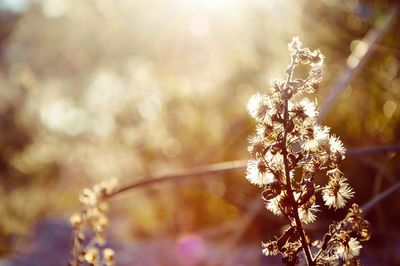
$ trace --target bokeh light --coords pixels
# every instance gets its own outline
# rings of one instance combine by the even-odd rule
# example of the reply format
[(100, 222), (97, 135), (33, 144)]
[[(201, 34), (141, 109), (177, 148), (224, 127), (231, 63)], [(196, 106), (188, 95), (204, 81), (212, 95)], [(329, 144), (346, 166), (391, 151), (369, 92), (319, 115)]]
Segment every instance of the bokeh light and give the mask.
[[(0, 254), (9, 265), (53, 265), (69, 258), (70, 230), (67, 217), (79, 209), (78, 195), (82, 189), (102, 180), (114, 177), (122, 184), (139, 180), (144, 176), (166, 173), (207, 164), (248, 158), (247, 143), (254, 126), (246, 111), (247, 99), (256, 92), (267, 90), (273, 79), (281, 78), (290, 59), (287, 52), (287, 43), (296, 35), (308, 46), (320, 50), (326, 57), (324, 78), (320, 91), (315, 95), (322, 107), (333, 88), (349, 73), (349, 81), (341, 87), (342, 91), (326, 114), (325, 122), (343, 141), (347, 148), (398, 144), (400, 133), (400, 39), (398, 12), (392, 24), (381, 24), (395, 9), (395, 1), (343, 0), (308, 1), (172, 0), (2, 0), (0, 4), (0, 202)], [(271, 237), (271, 232), (281, 229), (282, 223), (263, 210), (248, 221), (254, 199), (259, 199), (258, 190), (247, 183), (241, 171), (190, 179), (184, 182), (168, 182), (130, 192), (112, 201), (110, 239), (121, 259), (120, 265), (133, 265), (130, 250), (149, 250), (142, 256), (153, 259), (153, 264), (136, 261), (137, 265), (197, 265), (210, 260), (209, 246), (218, 246), (212, 255), (227, 263), (222, 265), (269, 265), (276, 262), (264, 259), (259, 252), (260, 242)], [(392, 184), (390, 177), (399, 174), (399, 157), (397, 153), (348, 158), (343, 170), (357, 192), (355, 201), (363, 203), (372, 197), (371, 191), (381, 191)], [(398, 246), (398, 195), (393, 195), (370, 216), (376, 236), (373, 245), (381, 240)], [(50, 252), (46, 241), (54, 237), (40, 234), (43, 227), (60, 234), (60, 244)], [(374, 265), (381, 255), (393, 252), (379, 247), (379, 255), (366, 254), (368, 265)], [(381, 38), (371, 44), (367, 36), (378, 27), (383, 27)], [(317, 235), (327, 219), (338, 218), (329, 212), (314, 230)], [(235, 240), (228, 243), (238, 228), (242, 228)], [(164, 247), (167, 259), (157, 253)], [(384, 233), (389, 229), (395, 232), (391, 237)]]

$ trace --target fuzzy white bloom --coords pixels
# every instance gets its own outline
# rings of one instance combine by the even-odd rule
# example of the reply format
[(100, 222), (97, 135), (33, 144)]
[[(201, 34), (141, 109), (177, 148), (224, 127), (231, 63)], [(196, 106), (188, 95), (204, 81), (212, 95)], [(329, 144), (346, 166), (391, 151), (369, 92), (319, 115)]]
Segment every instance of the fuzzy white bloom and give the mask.
[(267, 205), (266, 203), (266, 208), (274, 214), (278, 216), (279, 216), (283, 215), (281, 210), (279, 206), (279, 203), (281, 199), (281, 197), (279, 194), (278, 196), (272, 199), (268, 200)]
[(91, 189), (87, 188), (84, 188), (79, 198), (81, 203), (88, 206), (94, 206), (97, 204), (98, 200), (98, 194)]
[(350, 186), (346, 182), (347, 179), (344, 177), (338, 169), (334, 169), (328, 172), (330, 178), (328, 183), (322, 191), (322, 196), (325, 203), (328, 207), (332, 208), (332, 207), (336, 209), (344, 207), (348, 199), (352, 198), (354, 196), (354, 192)]
[(336, 249), (336, 255), (342, 258), (346, 261), (358, 256), (362, 247), (359, 241), (355, 238), (351, 237), (347, 243), (341, 243)]
[(336, 152), (340, 153), (343, 157), (344, 158), (346, 150), (342, 142), (339, 138), (335, 136), (331, 136), (329, 139), (330, 152), (332, 153), (336, 153)]
[(273, 114), (273, 109), (274, 111), (273, 105), (271, 100), (268, 96), (257, 93), (250, 98), (247, 105), (247, 109), (250, 115), (255, 119), (260, 122), (262, 122), (271, 125), (272, 123), (271, 115)]
[(328, 146), (329, 142), (329, 134), (330, 128), (325, 126), (323, 127), (316, 125), (313, 129), (313, 136), (309, 139), (303, 142), (302, 147), (303, 150), (307, 152), (313, 152), (317, 151), (320, 146)]
[(247, 165), (246, 178), (250, 183), (261, 186), (268, 184), (273, 182), (275, 177), (274, 176), (270, 171), (261, 167), (260, 163), (258, 160), (250, 159)]
[(319, 144), (317, 140), (315, 139), (310, 139), (306, 141), (301, 145), (303, 146), (301, 146), (304, 151), (309, 152), (313, 152), (317, 150), (319, 146)]
[(327, 145), (329, 142), (329, 134), (330, 128), (326, 126), (320, 126), (316, 125), (314, 129), (314, 138), (318, 141), (320, 145)]
[(320, 211), (319, 208), (320, 206), (314, 203), (311, 207), (308, 208), (303, 206), (299, 208), (299, 214), (300, 218), (303, 223), (308, 224), (315, 222), (317, 217), (316, 212)]
[[(317, 102), (301, 96), (305, 93), (313, 93), (319, 89), (322, 78), (322, 65), (324, 58), (319, 50), (312, 51), (308, 48), (304, 48), (296, 36), (289, 45), (292, 60), (285, 73), (286, 78), (274, 81), (269, 95), (257, 94), (252, 96), (247, 105), (248, 112), (257, 122), (256, 134), (249, 138), (250, 144), (248, 150), (251, 156), (247, 166), (246, 179), (254, 184), (264, 187), (262, 198), (267, 209), (277, 216), (283, 216), (288, 219), (291, 227), (284, 232), (282, 236), (262, 245), (264, 255), (275, 255), (281, 253), (288, 264), (293, 264), (301, 247), (304, 251), (308, 264), (323, 265), (338, 265), (344, 261), (346, 265), (359, 255), (361, 247), (360, 242), (369, 239), (369, 224), (362, 218), (360, 208), (355, 203), (345, 219), (340, 222), (334, 223), (329, 227), (329, 237), (320, 242), (318, 254), (313, 260), (312, 252), (305, 241), (301, 241), (298, 237), (304, 230), (303, 224), (309, 224), (316, 221), (320, 206), (316, 204), (316, 196), (320, 191), (325, 204), (330, 208), (338, 209), (344, 207), (347, 201), (354, 196), (354, 192), (338, 168), (345, 155), (346, 150), (339, 138), (334, 135), (330, 136), (330, 128), (319, 124), (318, 117)], [(292, 79), (292, 75), (299, 64), (312, 66), (306, 79)], [(318, 173), (330, 169), (327, 173), (329, 180), (325, 186), (317, 185), (314, 180)], [(295, 170), (298, 178), (293, 178)], [(357, 228), (357, 236), (353, 231)]]
[(305, 98), (300, 101), (300, 104), (303, 109), (306, 116), (310, 118), (314, 118), (318, 115), (318, 111), (316, 109), (316, 104), (312, 102), (307, 98)]

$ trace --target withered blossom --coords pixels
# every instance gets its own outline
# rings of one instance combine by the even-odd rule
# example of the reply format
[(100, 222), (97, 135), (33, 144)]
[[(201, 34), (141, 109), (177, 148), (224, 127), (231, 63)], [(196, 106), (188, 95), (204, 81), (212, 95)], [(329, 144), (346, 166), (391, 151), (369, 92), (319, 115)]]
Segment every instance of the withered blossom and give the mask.
[(303, 206), (299, 208), (299, 214), (301, 221), (305, 224), (309, 224), (315, 222), (317, 217), (316, 213), (320, 211), (319, 208), (320, 206), (314, 203), (310, 206)]
[(336, 255), (347, 261), (359, 255), (360, 251), (362, 247), (359, 241), (355, 238), (352, 237), (347, 240), (349, 241), (341, 242), (340, 243), (336, 249)]
[(305, 137), (305, 139), (302, 145), (303, 150), (307, 152), (315, 152), (321, 147), (326, 146), (329, 142), (329, 130), (331, 130), (327, 127), (322, 127), (316, 124), (313, 128), (307, 129), (307, 133)]
[(270, 117), (274, 114), (272, 113), (273, 109), (272, 102), (270, 98), (264, 95), (258, 94), (254, 94), (250, 99), (248, 103), (247, 108), (249, 112), (250, 115), (258, 121), (267, 124), (271, 124), (272, 120), (272, 117)]
[(280, 202), (282, 198), (279, 194), (278, 196), (267, 201), (266, 206), (266, 208), (274, 214), (278, 216), (284, 215), (283, 214), (280, 207)]
[(113, 266), (114, 264), (115, 258), (115, 254), (114, 250), (113, 250), (109, 248), (105, 248), (103, 251), (103, 255), (104, 261), (106, 265), (107, 266)]
[(83, 256), (86, 262), (92, 265), (98, 265), (99, 263), (99, 252), (97, 248), (93, 247), (89, 248), (88, 248)]
[(343, 160), (345, 155), (346, 150), (343, 144), (340, 140), (340, 139), (334, 136), (331, 136), (329, 140), (330, 150), (331, 153), (338, 153), (342, 156)]
[(310, 101), (309, 99), (305, 98), (300, 101), (300, 105), (304, 111), (304, 115), (309, 118), (313, 118), (317, 117), (318, 113), (318, 112), (316, 109), (316, 104)]
[(335, 257), (336, 261), (340, 260), (344, 261), (344, 265), (361, 265), (358, 257), (360, 253), (362, 246), (360, 242), (367, 241), (370, 237), (371, 230), (369, 224), (369, 222), (362, 217), (362, 212), (357, 204), (353, 204), (345, 218), (342, 221), (331, 224), (329, 228), (329, 232), (325, 235), (322, 247), (316, 258), (317, 265), (334, 265), (326, 262), (331, 262)]
[[(301, 264), (316, 265), (337, 265), (341, 261), (347, 264), (357, 262), (361, 247), (360, 242), (368, 240), (370, 235), (369, 223), (361, 216), (361, 210), (354, 204), (343, 221), (334, 223), (330, 227), (323, 240), (318, 242), (319, 251), (314, 255), (310, 249), (310, 240), (302, 225), (317, 222), (319, 207), (316, 203), (317, 196), (320, 191), (323, 199), (328, 208), (343, 208), (348, 200), (352, 198), (354, 192), (346, 182), (345, 178), (338, 168), (345, 155), (346, 151), (343, 144), (338, 137), (330, 134), (330, 128), (319, 124), (317, 120), (318, 112), (316, 103), (301, 95), (317, 91), (322, 78), (322, 65), (324, 58), (319, 50), (312, 51), (303, 47), (297, 36), (289, 45), (289, 50), (291, 54), (291, 63), (285, 72), (285, 80), (274, 80), (268, 95), (258, 93), (250, 98), (247, 108), (250, 114), (257, 122), (256, 133), (250, 137), (248, 150), (251, 157), (248, 162), (246, 178), (253, 184), (260, 186), (264, 188), (262, 195), (266, 208), (275, 215), (285, 217), (291, 227), (273, 241), (261, 244), (264, 255), (274, 255), (281, 254), (283, 263), (289, 265)], [(306, 79), (292, 79), (294, 68), (300, 64), (310, 65), (310, 70)], [(316, 175), (325, 170), (329, 180), (325, 186), (321, 187), (315, 184), (315, 179), (322, 175)], [(303, 249), (304, 256), (299, 255)]]
[(277, 255), (279, 252), (278, 248), (277, 243), (276, 241), (271, 241), (267, 243), (262, 243), (262, 247), (263, 249), (262, 251), (264, 255), (269, 256), (273, 255)]
[(338, 169), (334, 169), (333, 171), (330, 171), (330, 176), (329, 181), (322, 191), (322, 196), (325, 204), (331, 208), (333, 207), (334, 209), (343, 208), (348, 200), (354, 196), (354, 192), (352, 188), (346, 183), (346, 179)]
[[(87, 264), (97, 266), (103, 265), (110, 266), (114, 265), (114, 252), (111, 248), (106, 248), (101, 252), (101, 248), (105, 243), (105, 230), (109, 224), (107, 215), (108, 209), (108, 204), (105, 200), (115, 189), (117, 184), (115, 179), (111, 179), (97, 184), (92, 188), (85, 188), (80, 195), (79, 199), (82, 204), (82, 208), (81, 213), (72, 215), (70, 221), (74, 229), (73, 250), (74, 259), (68, 264), (72, 266), (87, 265)], [(84, 244), (86, 230), (91, 231), (94, 235), (87, 245)]]
[(249, 160), (247, 167), (247, 173), (246, 178), (253, 184), (261, 186), (266, 185), (274, 181), (274, 176), (267, 167), (266, 163), (262, 161), (253, 160)]

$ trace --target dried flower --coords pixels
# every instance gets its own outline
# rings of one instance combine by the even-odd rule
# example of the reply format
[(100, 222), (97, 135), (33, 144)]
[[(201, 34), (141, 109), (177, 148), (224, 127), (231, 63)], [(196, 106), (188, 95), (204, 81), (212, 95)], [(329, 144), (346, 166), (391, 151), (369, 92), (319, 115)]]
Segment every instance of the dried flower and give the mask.
[(251, 116), (257, 120), (257, 121), (262, 122), (266, 124), (271, 124), (273, 112), (272, 113), (273, 108), (271, 100), (266, 96), (259, 94), (255, 94), (255, 95), (251, 97), (248, 103), (247, 108)]
[(279, 195), (267, 201), (266, 206), (266, 208), (274, 214), (278, 216), (284, 215), (283, 214), (280, 207), (281, 196)]
[[(75, 214), (71, 216), (70, 221), (74, 228), (74, 245), (73, 250), (74, 260), (70, 262), (70, 265), (78, 266), (79, 265), (85, 265), (84, 262), (97, 266), (106, 264), (105, 265), (109, 266), (113, 265), (114, 252), (110, 249), (105, 249), (101, 252), (100, 247), (105, 244), (105, 230), (109, 223), (107, 218), (108, 204), (105, 200), (116, 188), (116, 179), (108, 180), (95, 185), (92, 189), (85, 188), (79, 198), (83, 206), (80, 214)], [(86, 229), (91, 230), (94, 236), (87, 246), (84, 245), (85, 233)]]
[(331, 136), (329, 140), (330, 150), (331, 153), (336, 154), (334, 153), (338, 153), (342, 156), (343, 160), (345, 155), (346, 150), (343, 145), (343, 144), (340, 140), (340, 139), (334, 136)]
[(342, 258), (346, 261), (347, 261), (359, 255), (360, 251), (362, 247), (359, 241), (355, 238), (352, 237), (347, 240), (348, 241), (340, 242), (340, 243), (336, 249), (336, 255)]
[(108, 266), (114, 265), (115, 254), (114, 250), (110, 249), (111, 248), (107, 248), (103, 250), (103, 257), (106, 264)]
[(322, 191), (322, 195), (326, 205), (331, 208), (332, 207), (336, 209), (344, 207), (348, 199), (353, 198), (354, 192), (350, 186), (346, 183), (346, 179), (338, 169), (334, 169), (329, 172), (330, 176), (329, 181)]
[(274, 176), (267, 167), (266, 163), (262, 161), (253, 160), (249, 160), (247, 167), (247, 173), (246, 178), (253, 184), (260, 185), (258, 186), (266, 185), (274, 181)]
[(316, 104), (310, 101), (309, 99), (305, 98), (301, 100), (300, 103), (301, 108), (304, 112), (305, 117), (310, 118), (314, 118), (318, 115), (318, 111), (316, 109)]
[[(298, 253), (303, 249), (308, 265), (336, 265), (339, 259), (356, 262), (361, 248), (360, 242), (368, 239), (370, 235), (369, 223), (362, 218), (361, 211), (357, 205), (353, 205), (348, 214), (343, 221), (332, 224), (320, 245), (320, 250), (314, 259), (308, 246), (311, 241), (304, 231), (303, 224), (308, 224), (316, 221), (319, 207), (316, 203), (317, 191), (321, 191), (314, 181), (320, 171), (326, 171), (330, 179), (322, 189), (322, 197), (326, 205), (334, 209), (343, 208), (348, 200), (353, 197), (354, 192), (338, 168), (339, 164), (345, 157), (345, 147), (338, 137), (330, 134), (330, 128), (317, 123), (318, 113), (316, 103), (305, 97), (301, 98), (304, 93), (312, 93), (317, 90), (322, 79), (322, 65), (324, 58), (320, 51), (303, 48), (301, 43), (297, 37), (288, 45), (292, 60), (285, 73), (286, 79), (273, 81), (269, 96), (258, 93), (250, 98), (247, 108), (251, 117), (257, 121), (256, 133), (249, 140), (250, 144), (248, 150), (251, 157), (248, 162), (246, 176), (247, 181), (264, 188), (262, 195), (266, 208), (274, 214), (288, 219), (291, 227), (280, 237), (273, 241), (261, 244), (265, 255), (275, 255), (279, 253), (283, 256), (282, 262), (288, 265), (298, 264), (300, 260)], [(294, 69), (300, 64), (311, 65), (307, 78), (292, 80)], [(301, 173), (300, 178), (295, 176), (295, 172)]]
[(98, 258), (98, 249), (91, 247), (86, 252), (84, 256), (85, 261), (91, 264), (97, 264)]
[(81, 216), (79, 214), (75, 214), (70, 217), (70, 221), (71, 225), (75, 228), (79, 227), (82, 221)]
[(314, 203), (310, 206), (303, 206), (299, 208), (299, 214), (300, 218), (303, 223), (308, 224), (315, 222), (317, 217), (316, 214), (319, 210), (320, 212), (319, 208), (320, 206)]
[(262, 251), (264, 255), (268, 256), (273, 255), (277, 255), (279, 252), (278, 248), (277, 243), (276, 241), (271, 241), (267, 243), (262, 243), (262, 247), (263, 249)]

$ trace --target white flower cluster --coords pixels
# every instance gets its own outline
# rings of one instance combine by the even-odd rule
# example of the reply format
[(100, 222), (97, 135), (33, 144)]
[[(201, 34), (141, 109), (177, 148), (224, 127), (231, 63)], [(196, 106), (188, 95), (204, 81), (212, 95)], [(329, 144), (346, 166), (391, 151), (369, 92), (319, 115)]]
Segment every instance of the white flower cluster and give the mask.
[[(295, 263), (298, 259), (297, 253), (303, 248), (309, 264), (315, 264), (308, 246), (307, 239), (302, 224), (308, 224), (316, 221), (320, 206), (316, 204), (317, 192), (322, 192), (322, 198), (327, 206), (334, 209), (345, 207), (347, 201), (353, 197), (354, 192), (338, 167), (345, 156), (346, 149), (339, 138), (330, 134), (330, 127), (319, 125), (317, 121), (318, 112), (316, 103), (302, 96), (306, 93), (313, 93), (317, 91), (322, 78), (322, 65), (324, 57), (318, 50), (311, 51), (307, 48), (303, 48), (298, 38), (294, 38), (289, 47), (292, 61), (285, 73), (285, 79), (274, 81), (268, 94), (256, 94), (250, 98), (247, 107), (249, 114), (257, 121), (256, 133), (249, 138), (250, 144), (248, 148), (251, 157), (248, 162), (246, 174), (246, 179), (253, 184), (264, 188), (263, 197), (267, 209), (274, 214), (288, 218), (294, 230), (290, 231), (292, 237), (284, 237), (285, 240), (263, 244), (263, 252), (267, 255), (274, 255), (280, 252), (284, 257), (285, 263)], [(357, 239), (350, 239), (345, 244), (335, 249), (337, 254), (343, 254), (342, 259), (346, 261), (358, 256), (361, 247)], [(310, 65), (310, 71), (305, 79), (292, 79), (295, 67), (301, 64)], [(326, 173), (328, 180), (324, 187), (320, 187), (315, 184), (316, 175), (321, 172)]]

